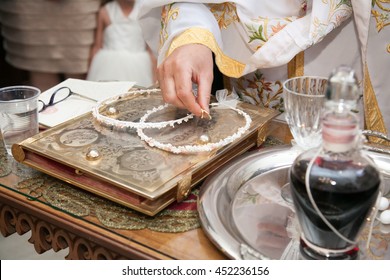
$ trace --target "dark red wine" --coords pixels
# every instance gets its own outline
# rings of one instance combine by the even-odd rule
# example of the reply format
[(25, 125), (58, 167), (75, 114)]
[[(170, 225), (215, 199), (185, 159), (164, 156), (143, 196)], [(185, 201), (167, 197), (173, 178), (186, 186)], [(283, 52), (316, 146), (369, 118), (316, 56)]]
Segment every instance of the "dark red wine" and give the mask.
[[(378, 195), (380, 182), (379, 172), (372, 165), (363, 165), (353, 164), (352, 161), (328, 161), (318, 157), (311, 170), (310, 182), (311, 192), (315, 202), (322, 213), (326, 218), (342, 235), (351, 240), (355, 240)], [(291, 175), (292, 193), (297, 215), (303, 232), (307, 241), (319, 247), (324, 248), (338, 250), (342, 250), (351, 246), (351, 244), (336, 235), (321, 219), (309, 200), (306, 190), (305, 183), (305, 175), (308, 164), (308, 160), (302, 160), (292, 165)]]

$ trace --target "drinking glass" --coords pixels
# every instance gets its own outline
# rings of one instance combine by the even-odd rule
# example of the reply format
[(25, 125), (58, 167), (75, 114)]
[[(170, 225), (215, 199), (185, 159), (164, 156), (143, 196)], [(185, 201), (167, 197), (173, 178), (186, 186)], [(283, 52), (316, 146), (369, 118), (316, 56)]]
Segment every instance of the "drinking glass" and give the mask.
[[(310, 76), (302, 76), (286, 80), (283, 84), (283, 91), (285, 114), (286, 121), (294, 138), (292, 141), (293, 148), (298, 149), (298, 152), (317, 147), (321, 144), (321, 119), (328, 79), (324, 77)], [(281, 195), (287, 202), (292, 203), (291, 191), (288, 182), (281, 190)]]
[(1, 135), (8, 154), (12, 156), (11, 148), (13, 144), (20, 142), (38, 133), (39, 132), (38, 117), (38, 97), (40, 93), (40, 89), (30, 86), (12, 86), (8, 87), (0, 88), (0, 123)]

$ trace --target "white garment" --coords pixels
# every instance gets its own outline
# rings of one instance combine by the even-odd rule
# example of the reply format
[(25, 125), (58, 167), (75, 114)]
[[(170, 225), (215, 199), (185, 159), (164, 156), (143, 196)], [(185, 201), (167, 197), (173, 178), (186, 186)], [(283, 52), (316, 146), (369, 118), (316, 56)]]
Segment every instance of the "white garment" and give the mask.
[[(388, 130), (390, 131), (390, 110), (387, 105), (390, 101), (390, 79), (385, 77), (390, 69), (390, 20), (390, 5), (385, 1), (354, 0), (350, 1), (340, 0), (329, 1), (311, 0), (234, 0), (227, 2), (223, 0), (190, 0), (174, 2), (167, 0), (140, 0), (139, 20), (148, 44), (158, 55), (158, 65), (177, 48), (185, 44), (198, 43), (208, 46), (215, 54), (217, 66), (224, 75), (235, 79), (230, 79), (230, 83), (245, 101), (262, 106), (282, 109), (282, 83), (287, 77), (287, 63), (296, 55), (304, 51), (304, 66), (300, 74), (309, 75), (328, 76), (334, 68), (342, 64), (347, 64), (355, 69), (360, 80), (364, 81), (364, 65), (368, 67), (372, 84)], [(355, 9), (355, 17), (352, 16), (353, 8)], [(364, 108), (371, 109), (371, 105)]]
[[(216, 42), (216, 47), (229, 57), (244, 64), (245, 69), (239, 74), (243, 75), (254, 71), (259, 68), (268, 68), (284, 65), (298, 53), (319, 42), (334, 29), (351, 16), (352, 12), (352, 7), (346, 3), (315, 1), (287, 0), (264, 1), (258, 0), (235, 0), (227, 2), (222, 0), (203, 1), (199, 0), (178, 1), (170, 6), (165, 7), (162, 13), (163, 35), (160, 39), (159, 64), (170, 51), (171, 44), (175, 37), (187, 30), (194, 27), (200, 28), (211, 32)], [(146, 35), (154, 37), (146, 38), (153, 40), (151, 47), (158, 46), (157, 42), (159, 30), (153, 30), (151, 26), (153, 17), (161, 16), (161, 5), (166, 4), (172, 1), (155, 0), (145, 1), (140, 0), (140, 23), (143, 28), (148, 31)], [(237, 47), (243, 41), (242, 48)]]
[(134, 81), (138, 85), (147, 87), (153, 84), (152, 63), (149, 54), (146, 49), (146, 44), (143, 38), (141, 29), (137, 20), (137, 6), (135, 5), (131, 13), (126, 17), (123, 13), (121, 8), (117, 1), (112, 1), (105, 5), (111, 22), (111, 24), (104, 29), (103, 47), (97, 52), (92, 61), (87, 80), (98, 81), (108, 81), (112, 80), (121, 81)]

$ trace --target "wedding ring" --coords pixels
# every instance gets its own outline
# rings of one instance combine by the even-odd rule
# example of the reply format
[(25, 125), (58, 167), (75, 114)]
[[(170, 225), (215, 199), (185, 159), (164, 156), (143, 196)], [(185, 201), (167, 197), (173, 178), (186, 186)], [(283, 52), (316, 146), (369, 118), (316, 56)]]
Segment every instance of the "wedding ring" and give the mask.
[(205, 113), (208, 117), (210, 121), (212, 118), (210, 114), (208, 113), (210, 112), (205, 111), (207, 110), (201, 109), (201, 119), (205, 118), (204, 117), (204, 115)]

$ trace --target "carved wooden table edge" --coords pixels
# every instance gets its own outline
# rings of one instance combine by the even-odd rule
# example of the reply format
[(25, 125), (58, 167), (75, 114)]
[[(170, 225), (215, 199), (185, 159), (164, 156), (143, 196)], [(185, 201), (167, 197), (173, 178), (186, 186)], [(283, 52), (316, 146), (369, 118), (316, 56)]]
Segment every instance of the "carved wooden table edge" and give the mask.
[(63, 249), (69, 248), (69, 252), (65, 259), (158, 259), (172, 259), (172, 257), (162, 254), (152, 249), (117, 235), (113, 233), (107, 234), (107, 230), (103, 233), (101, 228), (83, 220), (77, 218), (77, 222), (70, 221), (61, 216), (61, 212), (53, 208), (38, 201), (29, 200), (26, 196), (17, 193), (2, 187), (0, 190), (0, 231), (2, 235), (6, 237), (12, 234), (16, 233), (20, 235), (26, 234), (31, 230), (31, 235), (29, 242), (33, 244), (37, 253), (40, 254), (52, 249), (56, 252)]

